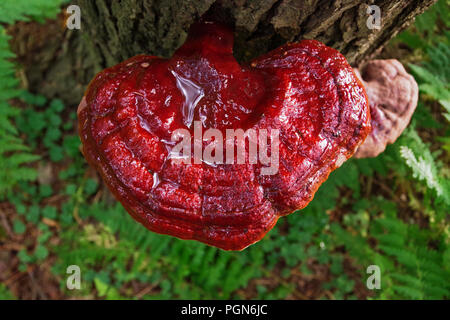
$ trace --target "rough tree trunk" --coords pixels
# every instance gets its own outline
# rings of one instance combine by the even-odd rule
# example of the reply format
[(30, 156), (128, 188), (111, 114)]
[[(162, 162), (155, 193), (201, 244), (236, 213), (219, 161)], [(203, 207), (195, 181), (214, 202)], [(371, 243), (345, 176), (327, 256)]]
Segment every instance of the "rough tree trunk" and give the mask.
[[(30, 88), (50, 96), (58, 96), (75, 105), (80, 99), (87, 83), (96, 72), (103, 68), (117, 63), (136, 54), (145, 53), (169, 57), (175, 49), (183, 43), (190, 25), (205, 13), (229, 24), (235, 28), (235, 54), (238, 60), (245, 61), (289, 41), (294, 41), (304, 38), (314, 38), (341, 51), (352, 65), (357, 65), (374, 56), (388, 41), (412, 22), (414, 18), (437, 0), (380, 0), (374, 1), (346, 0), (157, 0), (80, 0), (73, 2), (81, 7), (82, 29), (72, 31), (54, 27), (52, 38), (28, 61), (23, 61)], [(381, 8), (381, 29), (369, 29), (366, 24), (368, 18), (367, 7), (373, 4)], [(20, 57), (25, 57), (27, 52), (37, 44), (21, 44), (19, 36), (14, 46)], [(34, 28), (30, 33), (36, 32)]]

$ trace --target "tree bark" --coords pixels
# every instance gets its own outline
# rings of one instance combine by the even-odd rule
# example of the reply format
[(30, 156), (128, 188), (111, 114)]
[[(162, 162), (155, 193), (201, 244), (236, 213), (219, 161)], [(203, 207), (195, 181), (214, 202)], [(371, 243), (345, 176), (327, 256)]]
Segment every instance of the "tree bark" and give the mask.
[[(353, 66), (357, 66), (376, 55), (390, 39), (410, 24), (414, 19), (437, 0), (333, 0), (152, 0), (78, 0), (73, 2), (81, 7), (82, 25), (80, 30), (61, 30), (54, 34), (51, 49), (43, 48), (44, 52), (38, 52), (25, 67), (31, 90), (36, 90), (48, 96), (59, 96), (69, 103), (77, 103), (81, 98), (82, 92), (90, 78), (101, 69), (115, 64), (137, 54), (142, 53), (168, 57), (184, 42), (189, 26), (205, 14), (228, 24), (234, 28), (236, 37), (234, 50), (236, 58), (241, 61), (245, 61), (277, 47), (286, 42), (300, 40), (304, 38), (313, 38), (339, 50)], [(381, 29), (369, 29), (366, 24), (369, 17), (367, 10), (368, 5), (377, 5), (381, 11)], [(28, 51), (22, 48), (22, 56)], [(20, 51), (17, 44), (15, 48)]]

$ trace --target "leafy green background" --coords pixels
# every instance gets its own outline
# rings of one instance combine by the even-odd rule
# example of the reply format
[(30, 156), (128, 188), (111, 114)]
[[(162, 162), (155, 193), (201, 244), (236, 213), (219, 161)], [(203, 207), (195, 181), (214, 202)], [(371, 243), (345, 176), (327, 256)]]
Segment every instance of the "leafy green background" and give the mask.
[[(19, 249), (11, 249), (20, 262), (13, 274), (48, 268), (53, 281), (59, 283), (58, 294), (60, 298), (151, 299), (255, 298), (263, 299), (306, 298), (341, 299), (442, 299), (450, 297), (450, 249), (449, 245), (450, 173), (449, 165), (450, 153), (450, 95), (449, 2), (442, 0), (417, 19), (415, 24), (392, 41), (391, 46), (408, 46), (407, 55), (400, 57), (418, 81), (420, 88), (420, 100), (410, 125), (398, 140), (376, 159), (350, 159), (325, 182), (307, 208), (280, 220), (278, 224), (263, 240), (241, 252), (227, 252), (192, 241), (184, 241), (150, 232), (133, 220), (120, 205), (104, 196), (104, 187), (88, 167), (79, 151), (80, 142), (75, 130), (76, 116), (75, 109), (66, 106), (60, 101), (29, 93), (20, 88), (14, 56), (10, 49), (5, 27), (18, 21), (36, 20), (42, 22), (57, 15), (63, 1), (35, 0), (0, 1), (0, 133), (0, 201), (12, 205), (12, 238), (0, 223), (0, 245), (19, 238)], [(66, 267), (77, 264), (82, 269), (82, 286), (80, 290), (66, 290)], [(381, 290), (368, 290), (366, 286), (368, 265), (378, 265), (381, 269)], [(22, 298), (20, 289), (9, 279), (3, 279), (0, 285), (0, 299)], [(51, 184), (39, 183), (37, 178), (41, 167), (50, 167), (58, 174), (57, 181)]]

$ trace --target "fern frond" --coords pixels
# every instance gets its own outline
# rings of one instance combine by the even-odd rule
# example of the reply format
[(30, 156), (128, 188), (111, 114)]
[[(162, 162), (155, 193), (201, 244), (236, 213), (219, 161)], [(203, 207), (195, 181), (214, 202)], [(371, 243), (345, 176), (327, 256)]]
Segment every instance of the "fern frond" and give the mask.
[[(37, 160), (39, 157), (30, 153), (29, 149), (25, 146), (20, 138), (16, 128), (11, 122), (11, 118), (19, 114), (19, 110), (9, 105), (8, 101), (19, 96), (23, 91), (18, 88), (19, 82), (15, 75), (15, 65), (9, 60), (15, 57), (9, 46), (9, 38), (4, 27), (0, 24), (0, 124), (0, 198), (4, 196), (18, 181), (25, 180), (32, 180), (36, 179), (37, 174), (35, 170), (25, 166), (26, 164)], [(32, 19), (42, 21), (47, 18), (55, 17), (59, 11), (63, 0), (36, 0), (32, 1), (24, 0), (2, 0), (0, 3), (0, 23), (10, 24), (20, 20), (25, 21)]]
[(0, 22), (11, 24), (17, 21), (27, 21), (32, 20), (43, 21), (47, 18), (53, 18), (58, 14), (60, 7), (67, 0), (35, 0), (31, 1), (27, 0), (2, 0), (0, 3)]
[(411, 64), (409, 66), (413, 73), (419, 81), (419, 90), (435, 99), (442, 105), (445, 110), (444, 117), (450, 122), (450, 89), (449, 85), (450, 81), (450, 50), (448, 42), (446, 43), (439, 43), (434, 46), (430, 46), (427, 51), (430, 60), (419, 66)]
[(423, 157), (416, 158), (415, 154), (413, 152), (409, 147), (405, 146), (401, 146), (400, 149), (401, 156), (405, 159), (407, 165), (412, 169), (413, 173), (413, 177), (426, 182), (429, 188), (436, 190), (437, 194), (440, 196), (444, 193), (437, 177), (436, 170), (433, 163), (425, 161)]

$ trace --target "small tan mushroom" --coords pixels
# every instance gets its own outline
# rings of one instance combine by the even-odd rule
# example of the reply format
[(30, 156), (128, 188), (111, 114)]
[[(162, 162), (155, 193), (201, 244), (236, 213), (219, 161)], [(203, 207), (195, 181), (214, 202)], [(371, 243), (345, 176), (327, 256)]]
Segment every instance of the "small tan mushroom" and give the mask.
[(395, 142), (409, 123), (412, 115), (417, 105), (418, 97), (418, 86), (412, 75), (408, 74), (402, 65), (398, 60), (391, 59), (387, 60), (372, 60), (362, 69), (362, 76), (357, 69), (353, 69), (357, 75), (362, 81), (365, 87), (370, 106), (372, 130), (364, 142), (357, 150), (355, 154), (355, 158), (362, 158), (375, 157), (384, 151), (387, 145)]

